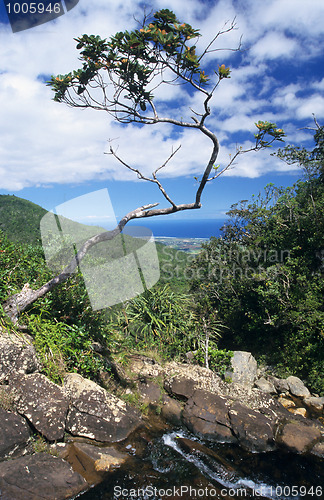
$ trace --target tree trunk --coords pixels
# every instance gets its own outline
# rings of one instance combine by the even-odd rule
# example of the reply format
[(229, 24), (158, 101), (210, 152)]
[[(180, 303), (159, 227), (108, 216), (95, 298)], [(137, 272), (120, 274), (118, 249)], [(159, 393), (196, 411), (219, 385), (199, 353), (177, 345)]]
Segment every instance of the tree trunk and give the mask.
[(205, 358), (205, 366), (208, 370), (209, 366), (209, 330), (204, 317), (203, 319), (203, 328), (205, 335), (204, 348), (205, 354), (204, 352)]
[(2, 304), (3, 311), (14, 324), (18, 323), (19, 315), (28, 308), (38, 299), (44, 296), (55, 287), (68, 279), (73, 273), (83, 258), (92, 247), (101, 242), (114, 239), (123, 229), (129, 220), (138, 218), (149, 217), (160, 215), (164, 215), (184, 210), (200, 208), (200, 204), (195, 203), (178, 205), (166, 208), (156, 209), (152, 209), (159, 204), (155, 203), (142, 206), (130, 212), (123, 217), (115, 229), (102, 233), (97, 234), (86, 241), (66, 268), (58, 275), (53, 278), (38, 289), (33, 291), (28, 283), (24, 284), (22, 291), (11, 296)]

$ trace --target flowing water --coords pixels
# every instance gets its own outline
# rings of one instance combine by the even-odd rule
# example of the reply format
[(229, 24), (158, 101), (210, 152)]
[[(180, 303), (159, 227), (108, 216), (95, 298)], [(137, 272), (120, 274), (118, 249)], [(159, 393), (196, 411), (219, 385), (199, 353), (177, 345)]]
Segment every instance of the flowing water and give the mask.
[(323, 461), (312, 457), (304, 457), (289, 453), (275, 452), (260, 454), (246, 452), (236, 446), (225, 444), (215, 444), (205, 443), (187, 432), (165, 428), (158, 430), (140, 433), (118, 446), (120, 450), (128, 453), (129, 459), (125, 465), (108, 475), (104, 481), (81, 496), (82, 500), (196, 500), (257, 498), (280, 499), (307, 499), (318, 500), (324, 498), (324, 478)]

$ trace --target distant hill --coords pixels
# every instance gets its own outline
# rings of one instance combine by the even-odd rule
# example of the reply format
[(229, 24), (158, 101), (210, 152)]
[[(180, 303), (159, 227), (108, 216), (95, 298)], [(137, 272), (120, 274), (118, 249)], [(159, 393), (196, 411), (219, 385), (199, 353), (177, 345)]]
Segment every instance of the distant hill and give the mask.
[[(13, 195), (0, 195), (0, 228), (11, 241), (28, 244), (42, 244), (41, 238), (40, 225), (41, 220), (48, 211), (36, 204), (25, 199), (20, 198)], [(64, 227), (67, 232), (77, 235), (80, 240), (86, 240), (91, 236), (103, 231), (103, 228), (96, 226), (89, 226), (72, 221), (63, 217), (59, 220), (64, 223)]]
[(12, 241), (22, 243), (40, 243), (40, 221), (47, 211), (38, 205), (14, 195), (0, 195), (0, 228), (7, 236)]
[[(11, 195), (0, 195), (0, 228), (12, 242), (27, 244), (42, 244), (40, 229), (40, 222), (43, 217), (48, 211), (36, 204), (24, 199)], [(187, 281), (184, 277), (183, 273), (190, 260), (190, 254), (163, 244), (156, 242), (156, 247), (159, 259), (160, 265), (161, 278), (162, 282), (176, 283), (183, 282), (183, 284)], [(71, 221), (68, 219), (63, 218), (65, 229), (72, 234), (77, 234), (79, 241), (88, 239), (89, 237), (102, 231), (101, 227), (88, 226)], [(138, 247), (142, 245), (137, 239), (129, 236), (125, 236), (128, 242), (128, 251), (135, 251)], [(116, 244), (118, 248), (119, 243), (116, 239)], [(58, 254), (57, 259), (59, 260), (61, 254)], [(66, 262), (66, 255), (63, 260)], [(113, 246), (111, 249), (113, 255)]]

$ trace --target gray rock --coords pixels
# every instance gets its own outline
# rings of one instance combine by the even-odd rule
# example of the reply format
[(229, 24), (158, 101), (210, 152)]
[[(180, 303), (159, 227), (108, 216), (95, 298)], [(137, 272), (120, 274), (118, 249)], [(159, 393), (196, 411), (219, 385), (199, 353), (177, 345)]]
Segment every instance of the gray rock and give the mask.
[(255, 359), (251, 353), (243, 351), (235, 351), (233, 356), (231, 360), (232, 369), (225, 374), (231, 378), (233, 383), (238, 384), (249, 387), (252, 387), (254, 383), (257, 378), (257, 363)]
[(293, 376), (289, 376), (286, 380), (288, 384), (290, 393), (295, 396), (298, 397), (308, 397), (311, 395), (309, 390), (306, 387), (302, 381), (302, 380), (297, 377)]
[(161, 390), (161, 388), (156, 384), (150, 381), (146, 382), (139, 382), (138, 386), (138, 390), (140, 393), (144, 403), (148, 404), (154, 407), (158, 405), (161, 400), (162, 395)]
[(274, 437), (274, 424), (273, 420), (258, 412), (244, 406), (239, 403), (235, 403), (231, 408), (229, 412), (229, 416), (233, 431), (238, 440), (240, 445), (245, 449), (252, 452), (264, 452), (271, 451), (275, 448)]
[(270, 376), (269, 375), (268, 379), (274, 386), (279, 393), (285, 393), (289, 392), (289, 387), (288, 383), (286, 379), (281, 379), (276, 377)]
[(229, 407), (226, 398), (213, 394), (199, 388), (188, 401), (184, 409), (182, 417), (184, 423), (188, 429), (203, 438), (209, 440), (217, 442), (236, 442), (231, 430), (231, 424), (228, 415), (228, 411)]
[(15, 395), (15, 402), (18, 413), (22, 415), (44, 436), (50, 441), (62, 439), (64, 435), (66, 418), (69, 405), (69, 401), (64, 393), (62, 388), (52, 382), (44, 374), (34, 373), (35, 374), (24, 375), (20, 377), (13, 378), (10, 385)]
[(180, 403), (174, 399), (165, 394), (162, 397), (162, 403), (161, 414), (163, 418), (172, 424), (178, 426), (182, 425), (181, 424), (182, 407)]
[(309, 396), (311, 397), (307, 397), (304, 399), (304, 403), (310, 411), (317, 413), (321, 413), (323, 411), (324, 407), (324, 397), (313, 397)]
[(85, 379), (81, 376), (77, 374), (68, 374), (64, 381), (64, 388), (66, 393), (70, 399), (71, 405), (67, 418), (66, 429), (73, 435), (86, 437), (103, 442), (117, 442), (125, 439), (128, 435), (142, 424), (139, 412), (122, 400), (111, 394), (91, 380)]
[(28, 337), (18, 336), (13, 333), (10, 334), (4, 330), (0, 330), (0, 383), (8, 382), (12, 375), (31, 373), (38, 371), (41, 367), (40, 363), (37, 357), (35, 349)]
[(311, 454), (317, 456), (321, 458), (324, 458), (324, 441), (323, 441), (316, 444), (315, 445), (310, 451)]
[(196, 386), (192, 379), (181, 376), (176, 376), (166, 380), (164, 386), (167, 391), (172, 395), (180, 399), (185, 400), (189, 399), (193, 394), (195, 390)]
[(98, 446), (83, 442), (73, 442), (66, 447), (60, 455), (63, 458), (69, 462), (74, 470), (83, 476), (89, 485), (95, 485), (101, 482), (104, 478), (107, 472), (110, 472), (121, 466), (130, 457), (125, 453), (121, 453), (111, 446), (107, 447), (103, 446)]
[(26, 422), (22, 417), (15, 413), (4, 410), (0, 406), (0, 420), (1, 424), (0, 429), (0, 460), (7, 458), (12, 456), (26, 445), (31, 433), (30, 429)]
[(220, 376), (211, 370), (201, 366), (192, 364), (192, 365), (171, 361), (162, 366), (164, 371), (161, 374), (165, 381), (164, 387), (170, 394), (174, 390), (176, 392), (180, 389), (179, 395), (181, 399), (185, 400), (193, 394), (193, 390), (198, 389), (202, 389), (219, 394), (225, 394), (228, 390), (228, 384), (223, 381)]
[(296, 453), (300, 454), (304, 453), (308, 451), (320, 440), (321, 436), (321, 430), (310, 422), (301, 422), (296, 420), (285, 424), (278, 435), (277, 440), (278, 443), (290, 451)]
[(19, 499), (24, 500), (62, 500), (72, 498), (88, 488), (88, 485), (81, 475), (74, 471), (68, 463), (62, 459), (45, 453), (40, 453), (30, 456), (26, 456), (5, 462), (0, 463), (0, 495), (2, 500), (15, 500)]
[(276, 389), (274, 385), (263, 377), (261, 378), (255, 382), (255, 387), (266, 393), (272, 394), (276, 394)]

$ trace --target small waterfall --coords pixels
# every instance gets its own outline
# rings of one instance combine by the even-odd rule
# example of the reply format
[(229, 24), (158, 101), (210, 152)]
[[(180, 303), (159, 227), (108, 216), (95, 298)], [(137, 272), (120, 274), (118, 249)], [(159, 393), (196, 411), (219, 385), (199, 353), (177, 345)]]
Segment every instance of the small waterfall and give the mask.
[(168, 428), (163, 428), (156, 432), (145, 432), (143, 436), (139, 433), (128, 442), (120, 443), (120, 450), (128, 452), (130, 458), (125, 465), (114, 471), (100, 484), (79, 496), (85, 500), (163, 500), (169, 499), (196, 500), (240, 500), (244, 498), (276, 500), (315, 500), (322, 498), (323, 470), (319, 461), (310, 461), (305, 457), (279, 452), (252, 454), (232, 445), (206, 444), (188, 431)]
[(262, 481), (255, 481), (249, 478), (240, 476), (239, 472), (234, 470), (232, 464), (226, 464), (224, 460), (218, 461), (216, 457), (214, 458), (209, 449), (203, 447), (197, 439), (198, 447), (195, 451), (194, 443), (196, 439), (191, 436), (190, 440), (193, 444), (193, 448), (194, 452), (185, 450), (181, 444), (183, 440), (188, 441), (187, 433), (181, 432), (173, 432), (165, 434), (162, 438), (165, 445), (171, 448), (181, 455), (185, 460), (195, 465), (204, 476), (219, 487), (224, 494), (226, 489), (230, 497), (235, 498), (253, 498), (282, 499), (286, 500), (295, 499), (301, 499), (305, 495), (281, 495), (286, 487), (286, 492), (293, 491), (289, 487), (274, 485), (270, 485)]

